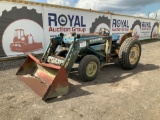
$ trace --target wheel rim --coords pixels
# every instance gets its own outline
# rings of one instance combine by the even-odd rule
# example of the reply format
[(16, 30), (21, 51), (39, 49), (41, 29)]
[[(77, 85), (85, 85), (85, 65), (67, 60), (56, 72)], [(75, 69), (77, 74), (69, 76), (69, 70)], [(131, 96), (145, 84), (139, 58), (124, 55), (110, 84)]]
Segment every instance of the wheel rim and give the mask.
[(130, 63), (133, 65), (138, 61), (140, 53), (140, 49), (138, 45), (136, 44), (134, 45), (133, 45), (130, 51), (129, 58)]
[(86, 75), (90, 77), (94, 76), (97, 70), (97, 66), (96, 62), (93, 61), (89, 63), (86, 68)]

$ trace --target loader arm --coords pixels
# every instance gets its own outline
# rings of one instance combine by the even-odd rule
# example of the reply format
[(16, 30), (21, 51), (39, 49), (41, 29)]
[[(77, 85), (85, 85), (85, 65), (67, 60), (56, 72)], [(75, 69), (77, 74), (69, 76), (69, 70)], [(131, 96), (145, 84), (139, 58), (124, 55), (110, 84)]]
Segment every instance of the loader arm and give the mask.
[(64, 62), (64, 67), (66, 70), (66, 71), (68, 75), (71, 70), (78, 56), (81, 49), (80, 46), (80, 42), (78, 41), (73, 41), (71, 45), (70, 46), (68, 53)]

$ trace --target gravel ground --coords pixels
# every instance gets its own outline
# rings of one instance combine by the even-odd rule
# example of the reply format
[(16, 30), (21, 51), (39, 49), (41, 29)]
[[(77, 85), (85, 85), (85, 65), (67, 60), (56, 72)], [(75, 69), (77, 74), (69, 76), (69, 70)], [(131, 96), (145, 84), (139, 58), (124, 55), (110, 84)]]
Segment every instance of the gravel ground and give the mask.
[(156, 42), (146, 43), (142, 45), (142, 55), (139, 63), (137, 67), (133, 70), (126, 71), (121, 69), (117, 64), (111, 64), (103, 67), (100, 72), (96, 80), (86, 83), (79, 80), (77, 73), (77, 71), (73, 71), (69, 76), (69, 80), (70, 86), (69, 94), (60, 98), (56, 99), (52, 99), (46, 102), (42, 101), (39, 96), (38, 96), (22, 82), (16, 78), (15, 74), (18, 69), (24, 61), (24, 59), (1, 62), (0, 67), (0, 120), (77, 120), (141, 120), (156, 120), (160, 119), (160, 81), (159, 77), (160, 73), (160, 41)]

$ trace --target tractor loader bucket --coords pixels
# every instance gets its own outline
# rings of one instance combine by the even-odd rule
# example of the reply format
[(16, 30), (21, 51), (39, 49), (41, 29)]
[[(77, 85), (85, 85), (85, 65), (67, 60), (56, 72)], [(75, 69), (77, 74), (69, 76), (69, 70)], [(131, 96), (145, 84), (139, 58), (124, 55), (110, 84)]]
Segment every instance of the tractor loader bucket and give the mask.
[(36, 93), (43, 99), (41, 100), (45, 100), (49, 98), (52, 98), (64, 95), (68, 93), (69, 88), (69, 84), (68, 82), (66, 70), (63, 67), (47, 63), (42, 63), (36, 58), (32, 55), (30, 54), (24, 63), (19, 69), (16, 74), (18, 78), (24, 82), (26, 84)]

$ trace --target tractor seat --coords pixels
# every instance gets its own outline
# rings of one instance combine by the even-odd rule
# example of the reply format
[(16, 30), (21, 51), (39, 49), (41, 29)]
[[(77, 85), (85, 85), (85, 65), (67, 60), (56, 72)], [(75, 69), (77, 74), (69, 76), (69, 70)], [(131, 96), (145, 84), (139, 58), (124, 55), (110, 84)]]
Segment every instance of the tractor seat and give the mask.
[(112, 36), (112, 41), (118, 41), (118, 40), (120, 36), (121, 35), (114, 34), (110, 35)]

